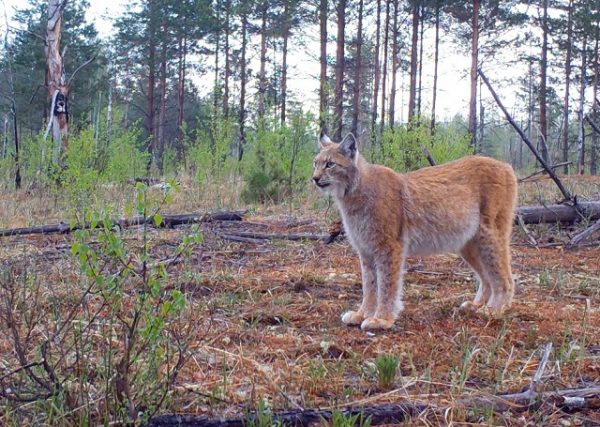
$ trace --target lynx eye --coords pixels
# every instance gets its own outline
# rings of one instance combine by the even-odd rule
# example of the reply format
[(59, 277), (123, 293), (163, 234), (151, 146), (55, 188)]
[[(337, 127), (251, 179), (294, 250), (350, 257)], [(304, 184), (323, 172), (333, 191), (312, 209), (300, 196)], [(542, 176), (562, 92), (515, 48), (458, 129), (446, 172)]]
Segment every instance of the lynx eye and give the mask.
[(327, 168), (331, 168), (335, 166), (336, 164), (334, 162), (328, 161), (325, 166)]

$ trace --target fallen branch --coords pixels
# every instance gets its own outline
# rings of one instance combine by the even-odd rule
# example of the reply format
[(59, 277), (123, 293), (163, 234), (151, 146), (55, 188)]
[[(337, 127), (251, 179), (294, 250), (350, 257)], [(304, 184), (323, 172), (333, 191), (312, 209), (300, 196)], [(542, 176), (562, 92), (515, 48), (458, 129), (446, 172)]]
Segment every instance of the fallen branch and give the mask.
[(544, 392), (536, 392), (530, 389), (520, 393), (466, 398), (455, 403), (455, 407), (471, 408), (483, 411), (492, 410), (496, 412), (504, 412), (508, 410), (518, 411), (525, 411), (535, 406), (545, 402), (552, 402), (555, 406), (568, 408), (572, 410), (592, 407), (597, 404), (597, 399), (600, 394), (600, 386), (578, 389), (567, 389)]
[(154, 185), (159, 183), (162, 181), (158, 178), (152, 177), (133, 177), (135, 178), (128, 179), (127, 182), (134, 185), (137, 183), (142, 183), (148, 186)]
[(552, 342), (548, 342), (545, 347), (538, 368), (535, 373), (531, 381), (530, 391), (534, 392), (538, 392), (540, 387), (541, 380), (543, 376), (550, 354), (552, 350), (553, 344)]
[(535, 247), (539, 246), (537, 241), (531, 233), (524, 222), (522, 217), (520, 215), (516, 215), (516, 220), (519, 225), (524, 232), (528, 239), (530, 244)]
[(571, 239), (567, 245), (567, 249), (573, 249), (595, 233), (600, 230), (600, 219), (593, 224), (587, 228), (583, 231), (577, 234)]
[[(213, 221), (242, 221), (245, 211), (224, 211), (215, 213), (201, 214), (166, 214), (162, 215), (162, 222), (158, 225), (155, 224), (153, 216), (137, 216), (130, 219), (123, 219), (111, 220), (111, 225), (123, 228), (136, 226), (146, 224), (161, 228), (170, 228), (178, 225), (203, 223)], [(100, 228), (104, 227), (103, 221), (100, 221), (92, 227), (92, 223), (77, 224), (72, 226), (64, 222), (53, 224), (29, 227), (6, 229), (0, 229), (0, 237), (20, 235), (36, 234), (69, 233), (73, 231), (83, 229)]]
[[(257, 240), (280, 240), (303, 241), (309, 240), (318, 241), (325, 241), (330, 236), (323, 234), (301, 233), (284, 234), (274, 233), (241, 232), (229, 232), (221, 236), (230, 240), (237, 238), (246, 239)], [(243, 239), (238, 241), (244, 241)]]
[(260, 244), (264, 243), (264, 240), (249, 238), (236, 235), (226, 234), (221, 234), (220, 237), (225, 240), (242, 243)]

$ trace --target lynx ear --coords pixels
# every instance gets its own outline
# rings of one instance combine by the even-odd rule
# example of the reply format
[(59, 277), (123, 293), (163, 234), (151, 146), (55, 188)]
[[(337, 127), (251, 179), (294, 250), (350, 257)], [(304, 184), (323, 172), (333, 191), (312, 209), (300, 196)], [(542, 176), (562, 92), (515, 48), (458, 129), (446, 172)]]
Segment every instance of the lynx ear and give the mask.
[(356, 156), (357, 150), (357, 141), (355, 137), (352, 133), (348, 133), (340, 143), (340, 151), (346, 156), (352, 159)]
[(331, 145), (332, 143), (331, 139), (326, 135), (327, 134), (322, 133), (319, 140), (320, 146), (323, 149)]

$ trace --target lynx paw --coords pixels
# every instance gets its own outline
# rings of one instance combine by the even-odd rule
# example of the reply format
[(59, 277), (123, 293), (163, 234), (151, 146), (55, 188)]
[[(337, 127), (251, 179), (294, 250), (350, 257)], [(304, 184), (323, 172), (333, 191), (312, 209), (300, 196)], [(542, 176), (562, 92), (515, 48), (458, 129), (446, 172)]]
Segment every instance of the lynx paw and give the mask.
[(481, 304), (477, 304), (472, 301), (465, 301), (460, 305), (459, 309), (464, 312), (474, 312), (480, 309), (483, 305)]
[(366, 319), (361, 323), (361, 329), (364, 330), (390, 329), (394, 325), (394, 320), (390, 319), (386, 319), (375, 317), (370, 317)]
[(362, 313), (355, 311), (346, 311), (342, 316), (342, 322), (347, 325), (360, 325), (362, 321), (363, 321), (365, 317)]

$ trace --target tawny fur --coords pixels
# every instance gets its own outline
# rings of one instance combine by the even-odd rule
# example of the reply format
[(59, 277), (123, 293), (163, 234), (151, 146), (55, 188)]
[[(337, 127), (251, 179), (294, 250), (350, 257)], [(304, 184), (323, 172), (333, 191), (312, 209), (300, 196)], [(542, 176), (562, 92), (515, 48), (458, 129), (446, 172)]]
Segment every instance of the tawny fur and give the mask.
[(332, 195), (341, 214), (345, 230), (352, 245), (359, 255), (362, 273), (363, 300), (357, 311), (348, 311), (342, 317), (343, 322), (350, 325), (361, 325), (362, 329), (386, 329), (391, 327), (402, 309), (402, 278), (405, 259), (411, 255), (430, 255), (451, 252), (459, 253), (478, 275), (479, 288), (473, 301), (464, 303), (463, 308), (487, 308), (493, 316), (500, 316), (511, 304), (514, 293), (514, 284), (511, 273), (509, 244), (517, 194), (517, 180), (511, 167), (506, 163), (480, 156), (470, 156), (447, 164), (426, 168), (405, 174), (399, 174), (386, 167), (369, 163), (357, 152), (354, 138), (350, 135), (339, 144), (331, 142), (326, 138), (321, 140), (321, 152), (315, 157), (313, 181), (324, 191)]

